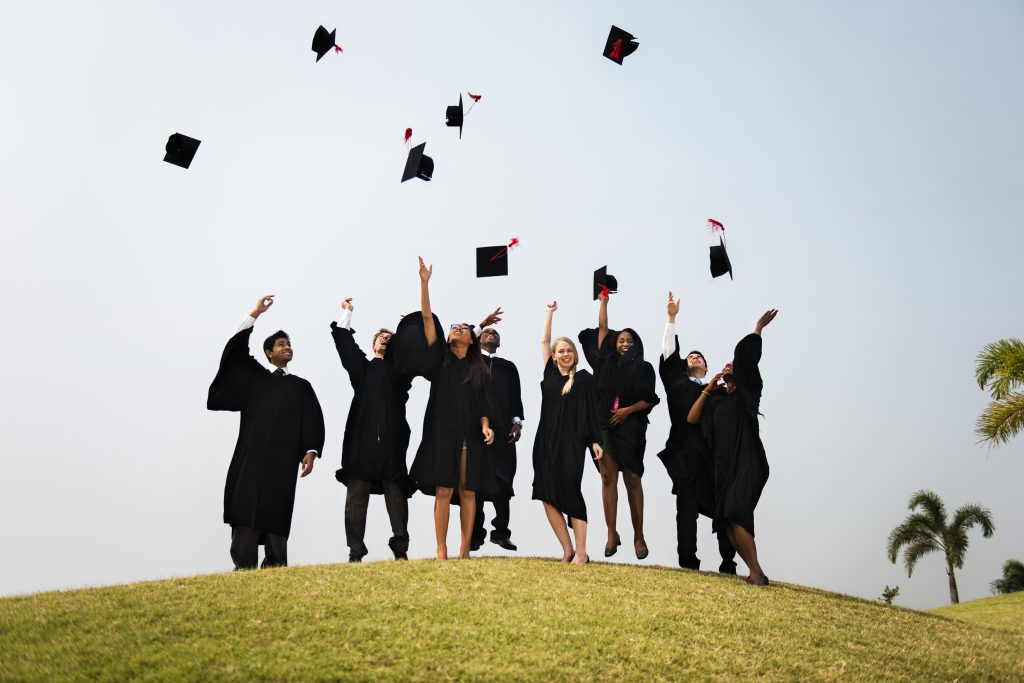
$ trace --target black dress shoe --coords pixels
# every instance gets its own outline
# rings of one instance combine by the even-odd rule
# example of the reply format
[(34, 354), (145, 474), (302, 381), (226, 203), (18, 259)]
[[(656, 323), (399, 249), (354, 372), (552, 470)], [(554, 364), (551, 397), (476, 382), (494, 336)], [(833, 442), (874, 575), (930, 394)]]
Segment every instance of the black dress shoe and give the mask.
[(403, 552), (399, 551), (401, 552), (394, 552), (394, 559), (397, 560), (408, 560), (407, 552)]
[(350, 554), (349, 558), (349, 562), (352, 563), (358, 563), (362, 561), (362, 555)]
[(470, 549), (471, 552), (477, 552), (481, 547), (483, 541), (471, 540)]
[(641, 549), (636, 551), (636, 556), (638, 560), (643, 560), (647, 558), (649, 554), (649, 550), (646, 545)]
[(613, 546), (609, 547), (606, 546), (604, 550), (604, 557), (611, 557), (617, 552), (617, 548), (621, 545), (621, 537), (616, 533), (616, 541)]
[(512, 551), (517, 551), (517, 546), (512, 543), (510, 539), (493, 539), (492, 537), (491, 542), (507, 550)]

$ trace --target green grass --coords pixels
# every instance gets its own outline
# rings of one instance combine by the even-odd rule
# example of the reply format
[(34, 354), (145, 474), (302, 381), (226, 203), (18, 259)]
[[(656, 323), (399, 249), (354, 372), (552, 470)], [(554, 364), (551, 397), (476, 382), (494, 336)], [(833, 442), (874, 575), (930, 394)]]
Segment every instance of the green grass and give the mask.
[(1018, 633), (797, 586), (752, 587), (735, 578), (671, 569), (594, 563), (586, 567), (566, 566), (552, 560), (487, 558), (443, 563), (430, 560), (318, 566), (230, 573), (0, 600), (0, 680), (408, 680), (703, 680), (707, 679), (806, 680), (1019, 680), (1024, 678), (1024, 642)]
[(943, 616), (1015, 631), (1024, 637), (1024, 591), (975, 600), (955, 605), (951, 605), (931, 610), (931, 612)]

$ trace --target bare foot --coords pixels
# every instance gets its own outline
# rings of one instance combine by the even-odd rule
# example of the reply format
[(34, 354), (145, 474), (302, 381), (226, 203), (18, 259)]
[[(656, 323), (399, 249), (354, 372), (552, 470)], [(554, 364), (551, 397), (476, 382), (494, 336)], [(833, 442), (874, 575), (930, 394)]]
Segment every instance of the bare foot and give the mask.
[(751, 573), (746, 579), (746, 583), (753, 585), (768, 585), (768, 580), (767, 576), (762, 573), (758, 574)]
[(471, 559), (470, 552), (468, 551), (464, 551), (466, 552), (460, 553), (459, 559), (466, 560)]
[(572, 564), (587, 564), (590, 560), (589, 555), (585, 554), (576, 553), (575, 557), (571, 561)]
[(448, 559), (447, 555), (447, 551), (446, 547), (438, 547), (436, 555), (436, 560), (446, 560)]
[(562, 562), (567, 563), (571, 562), (575, 555), (575, 553), (570, 547), (568, 551), (563, 550), (563, 555)]

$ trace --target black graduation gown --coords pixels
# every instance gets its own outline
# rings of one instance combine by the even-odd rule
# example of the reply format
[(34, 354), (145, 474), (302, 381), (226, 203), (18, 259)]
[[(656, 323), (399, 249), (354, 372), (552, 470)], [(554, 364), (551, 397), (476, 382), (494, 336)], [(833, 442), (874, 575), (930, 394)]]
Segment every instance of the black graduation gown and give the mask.
[(207, 406), (209, 410), (237, 411), (241, 413), (239, 434), (227, 475), (224, 498), (224, 522), (233, 526), (250, 527), (285, 537), (289, 536), (299, 464), (310, 449), (322, 454), (325, 436), (324, 420), (320, 405), (309, 382), (294, 375), (277, 376), (271, 373), (248, 353), (252, 327), (236, 333), (226, 344), (217, 374), (209, 389)]
[(495, 421), (490, 424), (495, 433), (494, 443), (486, 448), (485, 471), (484, 476), (490, 481), (486, 487), (499, 500), (507, 500), (514, 496), (513, 482), (517, 467), (516, 452), (516, 444), (508, 442), (508, 435), (512, 428), (512, 417), (524, 418), (519, 374), (515, 364), (503, 358), (483, 356), (491, 372), (492, 390), (495, 403)]
[(712, 449), (715, 466), (715, 522), (720, 525), (727, 521), (738, 524), (754, 536), (754, 510), (769, 476), (769, 468), (764, 448), (759, 436), (758, 411), (763, 385), (758, 366), (761, 355), (762, 339), (758, 334), (750, 333), (737, 344), (733, 360), (733, 371), (736, 388), (730, 395), (720, 389), (712, 395), (702, 414), (702, 426)]
[[(331, 328), (336, 349), (354, 390), (354, 395), (347, 418), (342, 449), (341, 468), (336, 471), (336, 479), (347, 486), (350, 479), (371, 482), (371, 494), (383, 494), (382, 481), (408, 482), (406, 455), (410, 438), (410, 428), (406, 419), (406, 407), (412, 378), (402, 374), (389, 359), (368, 358), (355, 341), (353, 331), (339, 327), (332, 321)], [(408, 496), (413, 493), (410, 485), (407, 489)]]
[[(643, 343), (638, 334), (630, 328), (607, 331), (602, 348), (598, 348), (598, 327), (580, 331), (579, 338), (583, 352), (595, 375), (599, 404), (604, 416), (602, 423), (607, 432), (611, 455), (617, 463), (619, 470), (629, 470), (642, 477), (644, 470), (643, 460), (646, 447), (646, 433), (649, 422), (649, 414), (660, 401), (656, 393), (655, 373), (652, 365), (643, 360)], [(628, 416), (625, 421), (615, 427), (607, 424), (617, 397), (620, 408), (630, 406), (641, 400), (652, 403), (651, 408)], [(629, 331), (634, 339), (633, 349), (620, 358), (615, 348), (615, 339), (620, 331)]]
[(483, 460), (486, 456), (480, 420), (486, 416), (493, 425), (494, 405), (489, 377), (478, 387), (466, 382), (470, 367), (469, 357), (460, 359), (449, 351), (439, 319), (433, 316), (438, 340), (427, 348), (420, 312), (403, 317), (389, 344), (389, 354), (394, 353), (397, 366), (404, 371), (422, 376), (432, 383), (423, 422), (422, 438), (410, 471), (415, 487), (425, 494), (435, 495), (436, 486), (455, 489), (452, 502), (458, 504), (458, 480), (460, 455), (464, 441), (467, 449), (466, 489), (493, 501), (494, 492), (488, 488), (483, 471)]
[(679, 496), (682, 484), (696, 495), (698, 512), (708, 517), (714, 517), (714, 461), (700, 426), (688, 424), (687, 419), (690, 410), (706, 386), (689, 379), (685, 360), (681, 357), (677, 336), (675, 353), (667, 359), (659, 355), (659, 372), (665, 391), (671, 422), (670, 432), (664, 449), (657, 454), (663, 463), (673, 483), (672, 493)]
[(598, 404), (594, 377), (585, 370), (576, 370), (572, 391), (563, 396), (561, 391), (568, 378), (560, 374), (552, 359), (546, 363), (541, 384), (542, 397), (541, 412), (533, 447), (533, 499), (549, 503), (562, 513), (576, 519), (587, 520), (586, 506), (581, 488), (584, 464), (588, 448), (594, 443), (600, 443), (602, 415)]

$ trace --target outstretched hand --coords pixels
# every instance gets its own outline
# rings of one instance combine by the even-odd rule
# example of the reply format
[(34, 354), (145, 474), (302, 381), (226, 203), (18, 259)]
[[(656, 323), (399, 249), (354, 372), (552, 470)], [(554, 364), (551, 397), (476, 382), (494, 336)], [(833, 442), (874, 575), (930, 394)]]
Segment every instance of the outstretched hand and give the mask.
[(778, 314), (778, 309), (768, 309), (765, 313), (760, 316), (755, 325), (755, 333), (760, 334), (763, 328), (772, 322)]
[(483, 329), (489, 326), (496, 324), (502, 320), (501, 316), (503, 313), (500, 306), (491, 313), (486, 316), (480, 324), (480, 328)]
[(428, 282), (432, 274), (432, 265), (428, 268), (423, 261), (422, 257), (418, 257), (419, 263), (419, 276), (422, 282)]
[(354, 307), (352, 303), (353, 299), (352, 297), (348, 297), (343, 300), (341, 306), (343, 310), (353, 311)]
[(669, 290), (668, 296), (667, 311), (669, 322), (674, 322), (675, 318), (679, 311), (680, 299), (673, 299), (673, 293)]
[(255, 308), (250, 312), (251, 317), (256, 318), (260, 315), (268, 310), (274, 303), (274, 294), (265, 295), (260, 298)]
[(553, 301), (546, 305), (546, 311), (550, 314), (558, 310), (558, 306), (557, 301)]

